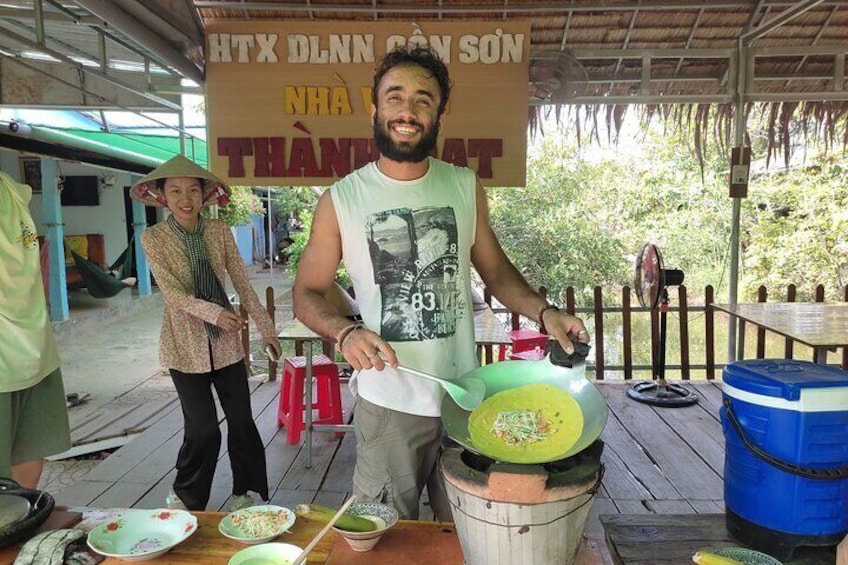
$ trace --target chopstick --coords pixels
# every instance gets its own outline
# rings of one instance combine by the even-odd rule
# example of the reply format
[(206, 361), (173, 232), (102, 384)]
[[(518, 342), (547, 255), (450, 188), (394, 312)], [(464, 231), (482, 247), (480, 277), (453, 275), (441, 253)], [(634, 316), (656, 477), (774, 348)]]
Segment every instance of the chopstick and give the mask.
[(336, 522), (356, 500), (356, 496), (352, 495), (342, 506), (324, 527), (310, 542), (304, 549), (292, 565), (300, 565), (304, 563), (309, 553), (310, 553)]

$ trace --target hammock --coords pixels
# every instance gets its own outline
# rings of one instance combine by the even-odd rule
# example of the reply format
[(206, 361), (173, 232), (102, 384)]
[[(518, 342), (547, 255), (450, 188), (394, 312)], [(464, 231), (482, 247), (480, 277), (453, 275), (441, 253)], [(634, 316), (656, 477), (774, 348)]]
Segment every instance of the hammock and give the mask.
[(133, 269), (133, 262), (132, 239), (128, 246), (110, 267), (111, 272), (120, 267), (121, 271), (118, 278), (105, 271), (99, 266), (71, 250), (71, 254), (81, 277), (84, 285), (88, 290), (90, 295), (95, 298), (109, 298), (130, 287), (120, 279), (129, 278)]
[(109, 272), (115, 272), (120, 268), (119, 280), (135, 276), (134, 272), (136, 267), (134, 260), (134, 245), (133, 247), (134, 237), (131, 237), (127, 247), (118, 257), (115, 261), (109, 268)]

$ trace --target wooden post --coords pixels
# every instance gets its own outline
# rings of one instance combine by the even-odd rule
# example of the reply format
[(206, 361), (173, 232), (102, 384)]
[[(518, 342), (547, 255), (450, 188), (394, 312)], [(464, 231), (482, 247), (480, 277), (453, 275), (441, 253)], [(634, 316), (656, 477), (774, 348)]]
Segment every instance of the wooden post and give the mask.
[(709, 284), (705, 289), (705, 354), (706, 378), (709, 380), (715, 379), (715, 363), (714, 340), (714, 312), (711, 306), (714, 302), (713, 287)]
[[(757, 327), (756, 359), (765, 359), (765, 329), (759, 326)], [(760, 286), (758, 290), (758, 302), (762, 303), (767, 302), (767, 291), (765, 286)]]
[(595, 380), (603, 380), (605, 363), (603, 341), (603, 330), (604, 326), (603, 319), (603, 304), (602, 287), (596, 286), (594, 289), (594, 316), (596, 341), (595, 346), (596, 370)]
[[(794, 345), (791, 339), (787, 338), (785, 340), (785, 350), (784, 359), (793, 359), (793, 349)], [(787, 302), (796, 302), (796, 286), (791, 283), (787, 289)]]
[(631, 288), (625, 285), (622, 289), (622, 322), (623, 346), (624, 376), (625, 380), (632, 380), (633, 376), (632, 334), (632, 319), (631, 296)]
[[(815, 302), (820, 303), (825, 301), (825, 290), (824, 285), (820, 284), (815, 287)], [(811, 357), (811, 361), (815, 363), (818, 362), (818, 358), (817, 351), (813, 349)], [(823, 358), (822, 362), (826, 365), (827, 363), (827, 349), (822, 350)]]
[(568, 287), (566, 290), (566, 312), (571, 315), (575, 315), (575, 292), (573, 287)]
[[(275, 303), (274, 290), (272, 286), (268, 286), (266, 289), (266, 309), (276, 330), (275, 310), (276, 312)], [(278, 367), (277, 361), (269, 359), (268, 377), (269, 381), (275, 381)]]

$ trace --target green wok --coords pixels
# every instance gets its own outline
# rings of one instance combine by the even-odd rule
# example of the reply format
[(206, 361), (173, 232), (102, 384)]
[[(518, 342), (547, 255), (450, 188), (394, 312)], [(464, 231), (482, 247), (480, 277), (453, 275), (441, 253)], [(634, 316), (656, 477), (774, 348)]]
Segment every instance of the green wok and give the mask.
[[(561, 388), (572, 396), (579, 406), (583, 416), (583, 426), (581, 434), (575, 443), (565, 450), (539, 461), (521, 461), (521, 463), (544, 463), (561, 459), (574, 455), (585, 449), (599, 437), (606, 423), (608, 416), (608, 406), (596, 386), (585, 378), (585, 363), (579, 363), (572, 367), (565, 367), (554, 365), (547, 358), (539, 361), (516, 360), (493, 363), (471, 371), (463, 376), (481, 379), (486, 385), (485, 399), (497, 393), (530, 384), (546, 384)], [(449, 396), (445, 395), (441, 407), (441, 416), (447, 435), (468, 450), (504, 463), (515, 463), (518, 461), (507, 461), (474, 444), (471, 438), (468, 424), (471, 413), (458, 406)]]

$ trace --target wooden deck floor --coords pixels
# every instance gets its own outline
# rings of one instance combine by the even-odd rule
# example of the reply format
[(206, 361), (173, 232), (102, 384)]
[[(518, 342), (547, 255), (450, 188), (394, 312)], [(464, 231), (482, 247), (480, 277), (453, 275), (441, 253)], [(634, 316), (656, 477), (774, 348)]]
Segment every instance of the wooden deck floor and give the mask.
[[(695, 381), (684, 384), (700, 396), (700, 404), (685, 408), (656, 408), (630, 400), (626, 397), (627, 382), (597, 382), (612, 411), (602, 437), (606, 444), (604, 454), (606, 469), (602, 487), (594, 501), (586, 533), (592, 540), (603, 540), (603, 534), (597, 514), (634, 513), (678, 514), (722, 512), (724, 441), (718, 415), (721, 398), (720, 382)], [(154, 407), (159, 420), (100, 463), (85, 477), (56, 494), (57, 503), (72, 506), (160, 508), (176, 473), (173, 468), (182, 439), (182, 416), (178, 403), (164, 400)], [(287, 445), (284, 431), (276, 426), (279, 382), (264, 382), (264, 376), (251, 377), (252, 406), (259, 431), (265, 445), (272, 503), (290, 507), (297, 503), (311, 501), (328, 505), (340, 505), (350, 492), (355, 456), (355, 438), (350, 432), (340, 439), (331, 433), (316, 433), (313, 440), (312, 469), (305, 469), (302, 445)], [(223, 441), (209, 509), (219, 510), (229, 496), (232, 479), (228, 462), (226, 441)], [(348, 415), (352, 402), (347, 393), (343, 399)], [(226, 422), (221, 429), (226, 438)]]

